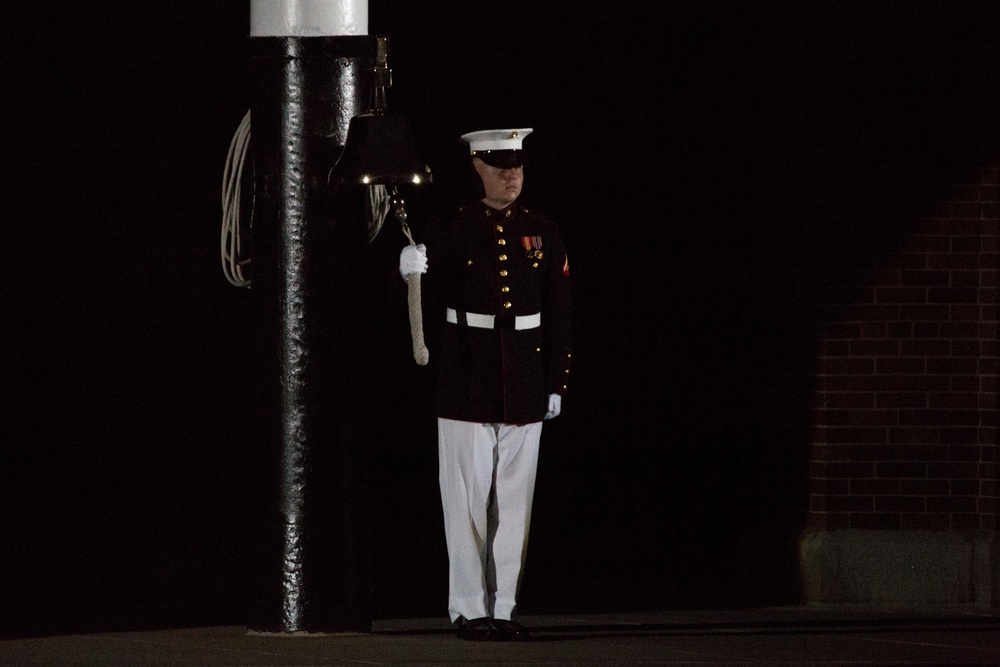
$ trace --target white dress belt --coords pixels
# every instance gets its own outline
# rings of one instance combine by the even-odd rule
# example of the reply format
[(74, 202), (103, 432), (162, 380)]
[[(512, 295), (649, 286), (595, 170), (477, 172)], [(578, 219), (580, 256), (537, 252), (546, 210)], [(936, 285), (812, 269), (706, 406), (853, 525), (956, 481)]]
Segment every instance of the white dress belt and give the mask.
[[(490, 315), (458, 311), (452, 308), (447, 308), (446, 318), (448, 323), (459, 324), (464, 324), (471, 327), (488, 329), (505, 328), (512, 328), (516, 330), (526, 330), (539, 327), (541, 323), (541, 313), (523, 316), (516, 316), (512, 318), (500, 318)], [(503, 326), (513, 319), (513, 327)], [(498, 318), (501, 323), (498, 327)]]

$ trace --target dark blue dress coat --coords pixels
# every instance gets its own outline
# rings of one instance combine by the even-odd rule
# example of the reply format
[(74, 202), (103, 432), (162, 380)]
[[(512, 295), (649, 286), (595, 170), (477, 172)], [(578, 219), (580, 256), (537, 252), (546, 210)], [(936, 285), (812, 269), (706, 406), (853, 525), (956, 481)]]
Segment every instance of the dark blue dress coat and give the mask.
[[(428, 270), (422, 281), (426, 289), (435, 291), (440, 310), (424, 316), (445, 319), (444, 306), (465, 313), (495, 316), (495, 329), (478, 328), (463, 324), (445, 323), (441, 331), (436, 394), (437, 417), (482, 423), (522, 424), (541, 421), (547, 409), (547, 394), (567, 392), (571, 356), (570, 295), (569, 263), (556, 224), (516, 203), (500, 211), (478, 202), (462, 207), (457, 214), (430, 227), (426, 236)], [(541, 327), (522, 330), (512, 328), (516, 317), (540, 314)]]

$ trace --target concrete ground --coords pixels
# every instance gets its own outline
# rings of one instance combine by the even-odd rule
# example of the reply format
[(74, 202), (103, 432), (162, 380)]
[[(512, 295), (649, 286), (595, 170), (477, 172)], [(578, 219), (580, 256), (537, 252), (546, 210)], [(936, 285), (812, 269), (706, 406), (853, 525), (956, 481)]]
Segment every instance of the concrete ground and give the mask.
[(606, 615), (572, 615), (521, 617), (534, 633), (526, 643), (477, 643), (458, 640), (445, 619), (378, 620), (370, 634), (329, 634), (285, 635), (255, 634), (242, 627), (185, 628), (138, 632), (85, 634), (0, 641), (0, 666), (144, 667), (155, 666), (250, 667), (325, 665), (918, 665), (1000, 665), (1000, 612), (966, 607), (911, 610), (897, 609), (787, 607), (754, 610), (649, 612)]

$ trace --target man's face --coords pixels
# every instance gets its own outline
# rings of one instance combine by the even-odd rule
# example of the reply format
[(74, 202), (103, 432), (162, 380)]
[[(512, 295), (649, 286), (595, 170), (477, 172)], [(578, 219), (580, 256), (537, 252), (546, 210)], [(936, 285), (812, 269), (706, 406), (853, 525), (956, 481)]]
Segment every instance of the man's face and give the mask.
[(483, 183), (485, 194), (483, 201), (494, 208), (503, 208), (514, 202), (520, 194), (523, 184), (523, 167), (502, 168), (489, 165), (478, 158), (473, 158), (473, 164)]

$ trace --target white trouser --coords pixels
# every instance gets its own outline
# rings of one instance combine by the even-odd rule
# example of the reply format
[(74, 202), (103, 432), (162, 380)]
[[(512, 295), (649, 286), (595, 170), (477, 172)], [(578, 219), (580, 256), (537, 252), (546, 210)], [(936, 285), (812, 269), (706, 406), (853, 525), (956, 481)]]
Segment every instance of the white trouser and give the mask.
[(538, 422), (521, 426), (473, 423), (438, 418), (439, 476), (445, 522), (445, 531), (449, 560), (449, 611), (452, 622), (461, 617), (472, 619), (488, 616), (499, 619), (512, 619), (516, 612), (516, 597), (526, 553), (542, 423)]

